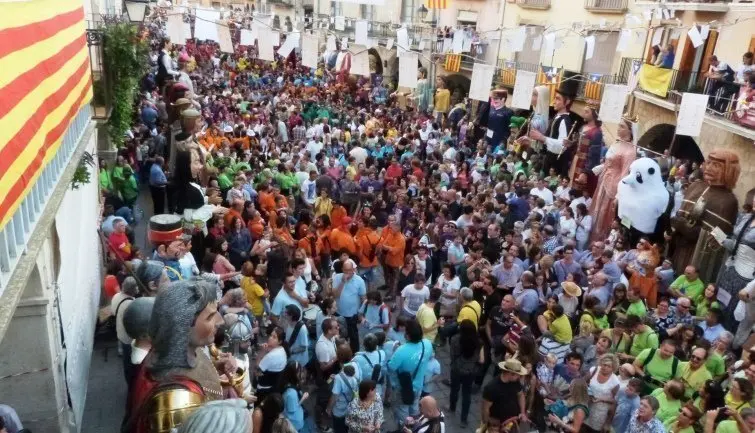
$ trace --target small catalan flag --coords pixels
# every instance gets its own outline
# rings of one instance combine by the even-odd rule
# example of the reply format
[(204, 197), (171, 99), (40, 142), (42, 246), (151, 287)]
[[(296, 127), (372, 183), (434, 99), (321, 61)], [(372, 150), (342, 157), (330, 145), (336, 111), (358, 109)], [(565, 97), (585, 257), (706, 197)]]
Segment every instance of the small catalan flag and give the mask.
[(452, 72), (459, 72), (461, 63), (461, 54), (447, 54), (446, 57), (444, 66), (447, 71)]
[(446, 9), (448, 4), (448, 0), (427, 0), (426, 4), (428, 9)]

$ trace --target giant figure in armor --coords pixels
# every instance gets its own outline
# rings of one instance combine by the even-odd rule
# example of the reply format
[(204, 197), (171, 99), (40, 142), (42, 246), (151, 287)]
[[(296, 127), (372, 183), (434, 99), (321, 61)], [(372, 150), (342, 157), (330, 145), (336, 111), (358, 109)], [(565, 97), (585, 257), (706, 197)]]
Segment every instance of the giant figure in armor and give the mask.
[(716, 227), (728, 235), (732, 233), (737, 218), (738, 202), (736, 197), (732, 192), (740, 174), (739, 157), (733, 152), (721, 149), (716, 149), (710, 153), (703, 167), (703, 180), (699, 180), (689, 186), (684, 196), (681, 207), (672, 221), (674, 250), (673, 261), (676, 273), (681, 274), (687, 265), (694, 265), (698, 270), (700, 277), (703, 281), (713, 281), (723, 261), (724, 251), (710, 234)]
[[(222, 325), (223, 321), (217, 309), (216, 289), (212, 284), (195, 280), (175, 282), (159, 292), (155, 300), (149, 330), (153, 348), (143, 362), (137, 373), (129, 395), (126, 425), (124, 431), (139, 433), (167, 433), (185, 421), (188, 416), (204, 403), (222, 399), (223, 393), (219, 374), (205, 347), (213, 343), (217, 329)], [(221, 363), (231, 360), (228, 356), (223, 358)], [(223, 364), (224, 369), (233, 367)]]
[[(729, 299), (729, 303), (723, 306), (727, 320), (733, 320), (733, 313), (738, 301), (738, 296), (741, 290), (751, 281), (755, 278), (755, 210), (740, 215), (732, 233), (722, 244), (729, 256), (725, 263), (720, 270), (716, 284), (720, 292), (725, 291), (728, 295), (719, 296), (719, 299)], [(751, 317), (747, 317), (739, 323), (730, 322), (726, 324), (729, 329), (737, 329), (733, 344), (735, 348), (741, 347), (745, 342), (752, 331), (754, 323)], [(748, 192), (746, 199), (748, 204), (755, 204), (755, 188)]]

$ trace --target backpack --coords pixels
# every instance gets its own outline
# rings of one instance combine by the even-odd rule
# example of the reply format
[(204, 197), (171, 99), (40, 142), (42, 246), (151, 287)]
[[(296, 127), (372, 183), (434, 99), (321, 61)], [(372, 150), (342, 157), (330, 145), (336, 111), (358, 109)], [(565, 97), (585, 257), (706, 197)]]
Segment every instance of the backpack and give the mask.
[(361, 353), (361, 355), (368, 363), (372, 369), (371, 380), (378, 384), (382, 383), (382, 379), (381, 375), (382, 371), (382, 356), (378, 350), (379, 361), (377, 365), (373, 365), (372, 361), (367, 356), (365, 353)]
[[(645, 373), (643, 377), (644, 385), (642, 394), (646, 395), (651, 393), (655, 387), (663, 386), (663, 382), (659, 380), (653, 378), (645, 369)], [(673, 356), (671, 372), (671, 379), (675, 378), (678, 366), (679, 361), (677, 357)], [(647, 367), (647, 365), (653, 358), (657, 350), (658, 349), (651, 349), (647, 357), (643, 361), (643, 367)]]
[[(380, 320), (382, 320), (383, 314), (383, 312), (387, 310), (388, 312), (388, 324), (392, 323), (392, 314), (390, 309), (389, 309), (384, 303), (379, 306), (379, 314)], [(362, 314), (365, 315), (367, 310), (368, 304), (365, 302), (363, 305)], [(380, 323), (380, 325), (385, 325), (382, 323)]]
[(349, 403), (355, 398), (355, 391), (352, 387), (348, 380), (348, 377), (342, 372), (338, 374), (346, 386), (348, 393), (344, 393), (342, 394), (346, 399), (348, 404)]

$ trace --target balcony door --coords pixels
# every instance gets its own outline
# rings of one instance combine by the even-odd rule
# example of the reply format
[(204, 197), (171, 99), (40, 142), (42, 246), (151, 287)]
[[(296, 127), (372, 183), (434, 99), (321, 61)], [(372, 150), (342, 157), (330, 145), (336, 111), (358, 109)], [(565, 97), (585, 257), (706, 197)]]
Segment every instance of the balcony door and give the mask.
[[(543, 36), (543, 26), (537, 26), (527, 25), (527, 37), (522, 51), (515, 54), (515, 60), (519, 63), (539, 65), (541, 61), (541, 56), (542, 38), (541, 41), (541, 46), (536, 49), (533, 49), (533, 40)], [(550, 62), (550, 59), (546, 60)]]
[(714, 53), (716, 44), (718, 37), (718, 31), (714, 30), (710, 30), (709, 34), (704, 43), (696, 48), (693, 45), (689, 37), (685, 38), (683, 49), (681, 53), (677, 50), (677, 55), (682, 55), (679, 64), (676, 82), (672, 84), (674, 90), (683, 91), (691, 91), (696, 90), (702, 93), (702, 87), (704, 80), (703, 76), (709, 66), (709, 57)]
[(585, 73), (597, 73), (609, 76), (612, 72), (612, 68), (619, 37), (619, 32), (594, 32), (595, 40), (595, 44), (592, 59), (583, 59), (582, 71)]

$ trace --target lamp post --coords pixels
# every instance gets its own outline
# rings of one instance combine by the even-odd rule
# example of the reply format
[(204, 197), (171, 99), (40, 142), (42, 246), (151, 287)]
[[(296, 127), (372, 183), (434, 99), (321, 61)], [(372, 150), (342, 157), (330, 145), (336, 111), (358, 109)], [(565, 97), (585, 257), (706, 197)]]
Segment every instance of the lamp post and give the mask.
[[(432, 16), (429, 24), (431, 40), (430, 49), (430, 63), (428, 71), (428, 79), (430, 86), (434, 89), (435, 84), (436, 66), (434, 56), (435, 48), (437, 44), (437, 38), (435, 30), (435, 26), (437, 21), (436, 16), (436, 9), (432, 8)], [(417, 10), (417, 13), (422, 23), (425, 23), (429, 10), (423, 3)]]
[(130, 22), (135, 23), (140, 23), (144, 21), (145, 16), (146, 12), (147, 4), (143, 2), (138, 2), (126, 1), (125, 3), (126, 9)]

